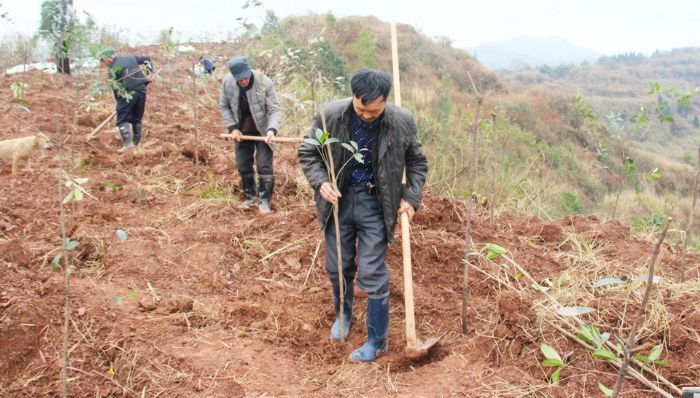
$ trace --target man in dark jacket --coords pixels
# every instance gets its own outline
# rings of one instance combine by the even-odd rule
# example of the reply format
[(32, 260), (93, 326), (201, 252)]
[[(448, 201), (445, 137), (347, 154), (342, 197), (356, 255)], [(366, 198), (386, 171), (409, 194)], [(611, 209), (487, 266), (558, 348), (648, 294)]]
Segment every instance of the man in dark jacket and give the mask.
[[(108, 67), (108, 78), (116, 100), (117, 126), (123, 142), (123, 147), (118, 151), (122, 152), (141, 143), (142, 121), (145, 110), (146, 98), (146, 86), (151, 82), (153, 67), (150, 56), (121, 55), (117, 56), (112, 49), (105, 49), (100, 54), (100, 62)], [(144, 65), (149, 73), (148, 78), (141, 69), (139, 65)]]
[(205, 74), (209, 74), (211, 75), (216, 68), (211, 60), (206, 57), (202, 56), (200, 56), (199, 61), (200, 64), (203, 68)]
[[(411, 219), (420, 205), (429, 163), (417, 138), (417, 128), (412, 115), (406, 109), (385, 103), (391, 88), (391, 78), (383, 71), (362, 69), (351, 78), (352, 98), (332, 102), (325, 105), (324, 110), (329, 134), (341, 142), (356, 141), (364, 162), (354, 160), (337, 176), (338, 192), (333, 187), (329, 179), (326, 165), (316, 146), (306, 142), (299, 147), (300, 164), (311, 186), (316, 192), (317, 216), (325, 235), (326, 249), (326, 267), (332, 286), (336, 319), (331, 328), (331, 337), (336, 340), (348, 335), (352, 320), (353, 296), (353, 283), (357, 273), (357, 285), (368, 293), (367, 322), (367, 342), (352, 353), (350, 359), (357, 361), (372, 361), (387, 348), (389, 306), (388, 301), (389, 292), (388, 273), (385, 261), (388, 244), (392, 241), (398, 214), (406, 212)], [(342, 254), (342, 264), (346, 294), (344, 298), (339, 297), (339, 285), (334, 221), (332, 217), (332, 205), (339, 203), (339, 220)], [(339, 170), (353, 155), (337, 143), (331, 144), (335, 170)], [(322, 127), (320, 115), (316, 115), (313, 128), (307, 138), (315, 138), (315, 130)], [(339, 312), (341, 301), (344, 309), (343, 329), (341, 332)], [(407, 183), (401, 183), (405, 167)]]

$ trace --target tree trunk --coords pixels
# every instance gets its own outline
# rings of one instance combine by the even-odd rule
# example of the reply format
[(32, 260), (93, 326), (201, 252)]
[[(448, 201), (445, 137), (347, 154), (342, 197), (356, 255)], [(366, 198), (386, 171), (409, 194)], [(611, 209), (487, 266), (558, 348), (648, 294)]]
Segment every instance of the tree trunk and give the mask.
[(62, 73), (70, 75), (71, 74), (70, 65), (70, 60), (68, 56), (68, 52), (67, 43), (63, 39), (61, 48), (58, 53), (56, 58), (56, 62), (57, 68), (58, 73)]
[(70, 59), (66, 57), (64, 57), (58, 56), (56, 60), (57, 69), (58, 73), (71, 74), (70, 67)]

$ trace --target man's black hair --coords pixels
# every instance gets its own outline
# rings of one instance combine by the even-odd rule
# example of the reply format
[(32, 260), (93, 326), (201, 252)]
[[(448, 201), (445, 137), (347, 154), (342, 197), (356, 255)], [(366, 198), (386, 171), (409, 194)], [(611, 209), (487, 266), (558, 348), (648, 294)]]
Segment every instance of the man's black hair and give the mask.
[(391, 78), (386, 72), (378, 70), (361, 69), (351, 78), (351, 89), (354, 96), (360, 99), (363, 105), (365, 105), (381, 96), (385, 102), (387, 100), (392, 84)]

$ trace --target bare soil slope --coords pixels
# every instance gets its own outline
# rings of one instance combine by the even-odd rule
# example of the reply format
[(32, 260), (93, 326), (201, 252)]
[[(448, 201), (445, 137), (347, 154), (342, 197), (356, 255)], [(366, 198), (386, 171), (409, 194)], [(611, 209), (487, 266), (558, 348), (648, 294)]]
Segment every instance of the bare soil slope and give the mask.
[[(352, 332), (346, 344), (330, 342), (329, 330), (333, 317), (329, 285), (324, 270), (324, 250), (310, 193), (303, 183), (294, 147), (279, 145), (274, 163), (278, 182), (270, 215), (236, 209), (241, 194), (230, 145), (216, 137), (222, 129), (218, 112), (218, 80), (198, 81), (197, 126), (201, 141), (200, 166), (194, 165), (192, 100), (195, 96), (185, 65), (168, 66), (149, 91), (142, 148), (123, 154), (115, 153), (120, 144), (112, 123), (89, 143), (82, 138), (113, 111), (110, 95), (100, 97), (89, 113), (85, 107), (93, 75), (74, 77), (33, 74), (1, 78), (3, 104), (12, 103), (10, 84), (20, 79), (26, 82), (31, 114), (17, 108), (0, 115), (0, 139), (32, 134), (37, 127), (57, 141), (69, 136), (64, 151), (38, 152), (32, 158), (33, 169), (11, 176), (9, 163), (0, 163), (0, 397), (49, 397), (60, 395), (66, 274), (50, 265), (61, 244), (59, 193), (60, 163), (73, 177), (88, 177), (85, 187), (91, 196), (65, 206), (66, 233), (80, 244), (72, 254), (69, 395), (76, 397), (436, 396), (501, 397), (529, 396), (599, 397), (598, 381), (612, 387), (616, 371), (555, 329), (554, 306), (511, 264), (478, 258), (469, 278), (468, 335), (460, 333), (466, 207), (463, 203), (428, 194), (412, 226), (415, 304), (419, 338), (445, 335), (440, 346), (420, 361), (409, 361), (404, 354), (404, 304), (400, 240), (391, 246), (388, 261), (391, 277), (389, 352), (373, 364), (351, 364), (346, 357), (364, 340), (365, 298), (359, 290)], [(491, 223), (486, 213), (476, 212), (473, 225), (475, 244), (497, 243), (563, 306), (592, 306), (596, 311), (578, 318), (625, 338), (644, 285), (632, 280), (644, 272), (654, 242), (633, 238), (625, 225), (578, 216), (549, 222), (502, 213)], [(688, 256), (690, 282), (679, 284), (679, 248), (664, 245), (658, 267), (662, 282), (654, 289), (649, 315), (642, 327), (640, 342), (650, 347), (663, 342), (667, 365), (655, 369), (676, 386), (700, 385), (700, 371), (695, 364), (700, 352), (700, 287), (697, 283), (699, 256)], [(540, 367), (540, 343), (552, 344), (568, 363), (558, 387), (548, 385), (551, 369)], [(641, 383), (628, 378), (623, 396), (658, 396)], [(611, 276), (630, 279), (626, 285), (592, 289), (593, 282)], [(127, 240), (118, 239), (117, 229), (126, 231)]]

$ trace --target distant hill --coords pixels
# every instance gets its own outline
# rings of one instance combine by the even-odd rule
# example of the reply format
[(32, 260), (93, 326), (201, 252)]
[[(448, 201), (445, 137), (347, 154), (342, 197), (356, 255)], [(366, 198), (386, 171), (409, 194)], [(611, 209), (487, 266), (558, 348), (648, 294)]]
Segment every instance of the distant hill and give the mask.
[[(700, 48), (693, 47), (654, 52), (650, 57), (637, 53), (628, 53), (601, 57), (597, 62), (586, 65), (562, 65), (555, 67), (542, 67), (526, 69), (510, 75), (526, 89), (533, 90), (543, 89), (552, 94), (563, 95), (570, 93), (580, 94), (592, 105), (594, 113), (607, 120), (612, 115), (619, 115), (627, 131), (634, 131), (636, 118), (642, 106), (653, 116), (655, 107), (654, 101), (661, 101), (669, 107), (663, 111), (674, 119), (669, 123), (659, 124), (653, 119), (645, 132), (636, 138), (638, 146), (650, 152), (657, 153), (676, 160), (689, 159), (700, 142), (700, 102), (697, 97), (700, 84)], [(682, 94), (689, 95), (692, 100), (686, 105), (679, 105), (677, 96)], [(650, 93), (651, 82), (661, 87), (661, 93), (654, 94)]]
[(590, 62), (596, 61), (601, 54), (595, 51), (578, 47), (561, 38), (555, 36), (541, 37), (523, 36), (514, 39), (487, 43), (470, 50), (479, 62), (493, 69), (500, 70), (516, 71), (527, 68), (545, 65), (554, 66), (564, 64), (579, 64), (585, 61)]

